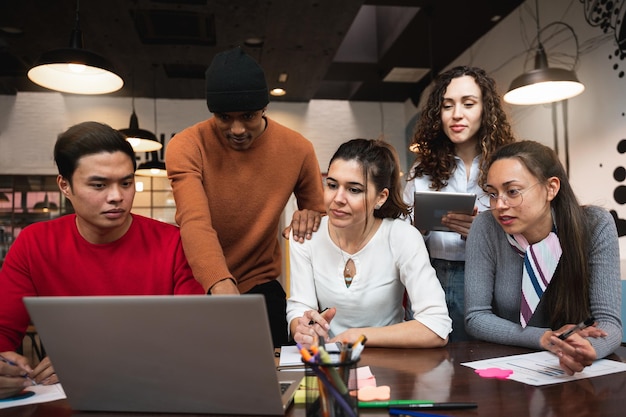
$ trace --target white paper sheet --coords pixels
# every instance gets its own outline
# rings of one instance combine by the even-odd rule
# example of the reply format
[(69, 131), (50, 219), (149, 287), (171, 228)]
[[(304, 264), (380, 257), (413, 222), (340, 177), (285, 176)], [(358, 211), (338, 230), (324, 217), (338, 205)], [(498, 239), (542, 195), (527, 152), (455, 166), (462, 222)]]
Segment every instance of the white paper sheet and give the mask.
[(592, 365), (587, 367), (581, 372), (569, 376), (560, 368), (558, 358), (550, 352), (546, 351), (510, 356), (463, 363), (461, 364), (474, 369), (480, 369), (497, 368), (514, 371), (508, 378), (509, 379), (531, 385), (537, 386), (553, 384), (582, 379), (626, 371), (626, 363), (605, 359), (595, 361)]
[[(280, 352), (280, 358), (279, 362), (278, 369), (283, 370), (287, 370), (283, 368), (297, 368), (304, 369), (304, 365), (301, 354), (298, 349), (296, 345), (290, 345), (288, 346), (282, 346)], [(334, 343), (330, 343), (325, 345), (326, 352), (338, 352), (340, 349), (338, 344)]]
[(35, 392), (35, 395), (23, 399), (13, 400), (7, 399), (0, 401), (0, 409), (33, 404), (48, 402), (67, 398), (61, 384), (58, 383), (53, 385), (39, 385), (25, 388), (26, 391), (31, 391)]

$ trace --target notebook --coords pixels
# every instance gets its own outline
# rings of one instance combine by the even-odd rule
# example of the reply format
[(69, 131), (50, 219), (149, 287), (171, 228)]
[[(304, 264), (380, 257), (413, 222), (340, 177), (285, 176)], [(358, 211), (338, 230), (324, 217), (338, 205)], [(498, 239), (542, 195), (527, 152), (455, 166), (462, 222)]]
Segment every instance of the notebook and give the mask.
[[(304, 375), (298, 372), (280, 372), (276, 370), (273, 344), (263, 296), (256, 294), (236, 296), (121, 296), (99, 297), (26, 297), (24, 301), (62, 385), (70, 405), (74, 410), (95, 411), (154, 412), (228, 414), (283, 415)], [(288, 386), (281, 395), (281, 385)]]
[(413, 211), (414, 221), (414, 226), (420, 230), (433, 231), (449, 231), (449, 228), (441, 224), (441, 218), (449, 212), (459, 212), (468, 214), (472, 214), (476, 199), (476, 194), (470, 193), (460, 193), (433, 191), (416, 191), (414, 195), (414, 207)]

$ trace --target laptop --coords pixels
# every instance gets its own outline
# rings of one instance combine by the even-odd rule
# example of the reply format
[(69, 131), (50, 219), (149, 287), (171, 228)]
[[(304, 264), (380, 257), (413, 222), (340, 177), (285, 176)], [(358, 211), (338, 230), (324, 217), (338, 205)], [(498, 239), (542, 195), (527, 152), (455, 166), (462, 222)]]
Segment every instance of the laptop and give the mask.
[(303, 376), (302, 372), (281, 372), (276, 370), (273, 344), (263, 296), (256, 294), (235, 296), (108, 296), (76, 297), (26, 297), (24, 302), (56, 371), (69, 403), (74, 410), (91, 411), (154, 412), (258, 415), (283, 415), (291, 402)]
[(416, 191), (414, 194), (414, 208), (413, 210), (414, 226), (420, 230), (433, 231), (448, 231), (451, 230), (441, 223), (441, 218), (449, 212), (459, 212), (467, 214), (472, 214), (476, 200), (476, 194), (433, 191)]

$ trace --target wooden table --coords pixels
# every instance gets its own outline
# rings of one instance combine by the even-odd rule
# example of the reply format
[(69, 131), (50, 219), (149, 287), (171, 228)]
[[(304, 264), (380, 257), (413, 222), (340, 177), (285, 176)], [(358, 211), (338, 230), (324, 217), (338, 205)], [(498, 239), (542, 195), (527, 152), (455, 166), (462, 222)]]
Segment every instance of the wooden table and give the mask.
[[(437, 401), (469, 401), (478, 403), (478, 408), (471, 410), (448, 410), (429, 413), (450, 416), (505, 417), (626, 417), (626, 372), (548, 386), (536, 387), (509, 380), (484, 379), (476, 375), (473, 369), (460, 364), (464, 362), (530, 352), (525, 349), (480, 342), (452, 343), (444, 349), (387, 349), (365, 348), (359, 366), (369, 365), (376, 378), (378, 385), (390, 385), (393, 399), (425, 399)], [(0, 417), (50, 417), (81, 416), (86, 417), (125, 416), (140, 417), (146, 414), (108, 413), (78, 413), (71, 410), (65, 400), (42, 404), (0, 410)], [(299, 404), (291, 407), (287, 413), (287, 417), (305, 417), (304, 406)], [(388, 416), (386, 410), (361, 409), (360, 416)], [(622, 346), (609, 359), (626, 362), (626, 347)]]

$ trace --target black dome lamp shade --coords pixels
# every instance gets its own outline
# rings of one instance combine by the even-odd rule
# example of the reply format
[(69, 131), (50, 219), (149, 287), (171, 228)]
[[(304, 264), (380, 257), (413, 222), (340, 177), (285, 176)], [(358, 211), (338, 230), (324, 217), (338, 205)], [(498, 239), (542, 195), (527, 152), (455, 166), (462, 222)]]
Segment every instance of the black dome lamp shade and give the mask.
[(156, 151), (162, 148), (163, 146), (161, 142), (159, 142), (155, 134), (149, 131), (139, 128), (138, 118), (135, 111), (134, 102), (134, 96), (132, 106), (133, 108), (128, 129), (120, 129), (119, 131), (126, 136), (127, 139), (133, 148), (134, 152), (147, 152)]
[(539, 26), (539, 16), (538, 1), (536, 0), (537, 49), (535, 55), (535, 68), (515, 78), (512, 82), (507, 93), (503, 97), (504, 101), (512, 104), (523, 105), (529, 105), (551, 103), (569, 99), (582, 93), (586, 87), (578, 79), (573, 69), (549, 67), (546, 53), (540, 37), (541, 32), (554, 25), (561, 25), (571, 31), (576, 47), (576, 57), (573, 67), (575, 67), (579, 53), (578, 39), (572, 27), (563, 22), (553, 22), (542, 29)]
[(44, 200), (36, 203), (33, 207), (35, 211), (47, 213), (48, 212), (54, 211), (58, 211), (58, 206), (56, 203), (52, 202), (49, 201), (48, 193), (46, 193)]
[(35, 83), (43, 87), (62, 92), (69, 93), (90, 95), (111, 93), (122, 88), (124, 81), (116, 72), (112, 64), (105, 58), (93, 52), (83, 48), (83, 38), (79, 22), (79, 7), (77, 2), (75, 26), (71, 33), (70, 44), (69, 48), (58, 49), (43, 53), (28, 72), (28, 78)]
[(151, 154), (151, 159), (139, 165), (135, 173), (139, 176), (162, 177), (167, 177), (166, 164), (158, 159), (158, 154), (155, 150)]

